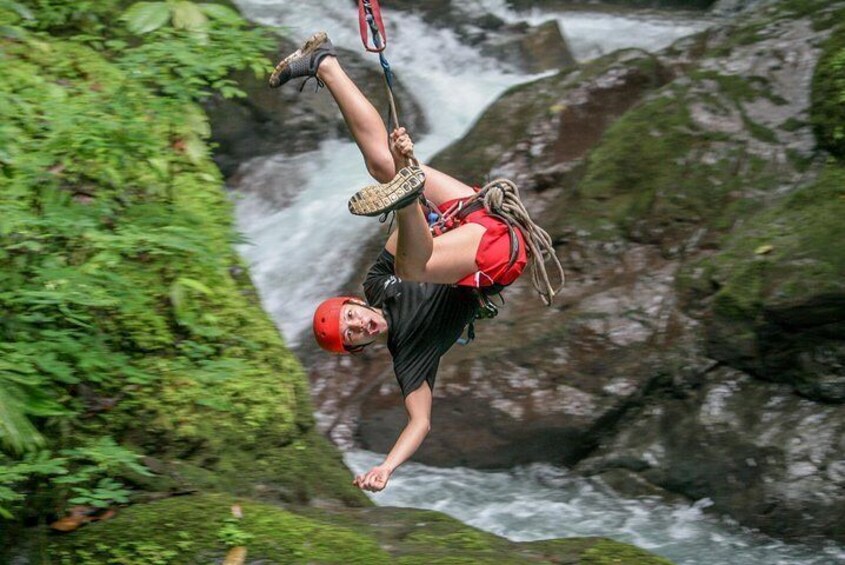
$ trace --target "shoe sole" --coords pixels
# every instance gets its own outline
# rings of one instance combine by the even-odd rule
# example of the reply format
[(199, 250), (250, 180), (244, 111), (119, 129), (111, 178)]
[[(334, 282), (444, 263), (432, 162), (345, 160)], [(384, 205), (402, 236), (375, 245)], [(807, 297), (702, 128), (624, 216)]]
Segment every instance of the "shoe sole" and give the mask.
[(348, 208), (352, 214), (363, 216), (376, 216), (405, 206), (413, 201), (422, 190), (425, 182), (425, 175), (420, 167), (403, 167), (392, 180), (387, 183), (365, 186), (349, 199)]
[(326, 32), (318, 32), (313, 35), (298, 49), (286, 57), (277, 64), (269, 80), (269, 85), (274, 88), (280, 86), (280, 74), (290, 65), (292, 61), (300, 57), (310, 55), (314, 50), (327, 41), (328, 37)]

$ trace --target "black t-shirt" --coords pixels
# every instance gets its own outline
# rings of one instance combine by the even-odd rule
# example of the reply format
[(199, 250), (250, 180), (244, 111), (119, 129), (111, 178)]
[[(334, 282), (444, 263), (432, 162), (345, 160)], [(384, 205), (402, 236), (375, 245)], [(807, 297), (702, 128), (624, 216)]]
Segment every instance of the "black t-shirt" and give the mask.
[(433, 390), (436, 374), (441, 356), (446, 353), (461, 335), (465, 327), (473, 318), (478, 302), (471, 288), (452, 285), (404, 281), (395, 276), (393, 255), (384, 249), (368, 273), (363, 285), (368, 304), (383, 310), (388, 324), (388, 347), (393, 359), (394, 371), (403, 395), (407, 396), (426, 381)]

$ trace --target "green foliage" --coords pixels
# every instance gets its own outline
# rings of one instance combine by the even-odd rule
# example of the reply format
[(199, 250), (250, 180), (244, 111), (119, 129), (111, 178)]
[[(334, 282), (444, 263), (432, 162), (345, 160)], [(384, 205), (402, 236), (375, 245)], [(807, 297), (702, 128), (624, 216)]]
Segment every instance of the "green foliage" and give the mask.
[(125, 488), (123, 483), (113, 478), (127, 471), (150, 476), (146, 468), (138, 463), (138, 455), (116, 444), (111, 438), (102, 437), (90, 444), (79, 448), (62, 450), (61, 454), (67, 458), (68, 472), (52, 481), (54, 485), (69, 485), (74, 496), (67, 501), (71, 504), (89, 505), (100, 508), (105, 508), (115, 504), (129, 503), (130, 491)]
[[(225, 97), (241, 97), (245, 95), (228, 76), (233, 69), (251, 68), (257, 75), (266, 71), (267, 61), (259, 54), (270, 49), (271, 44), (261, 30), (247, 29), (245, 22), (231, 9), (216, 4), (197, 4), (186, 1), (167, 1), (163, 2), (143, 2), (133, 5), (123, 16), (129, 30), (144, 36), (145, 42), (137, 47), (123, 50), (124, 55), (119, 62), (122, 68), (136, 80), (155, 88), (175, 102), (203, 98), (215, 90)], [(155, 67), (148, 64), (151, 60), (156, 62)]]
[[(131, 5), (119, 0), (35, 0), (25, 3), (0, 0), (0, 251), (0, 447), (3, 451), (0, 502), (4, 516), (21, 509), (30, 516), (53, 511), (68, 502), (104, 506), (127, 501), (129, 492), (121, 478), (145, 474), (135, 455), (107, 437), (164, 457), (234, 446), (287, 445), (312, 424), (307, 389), (299, 366), (283, 346), (275, 328), (261, 310), (246, 277), (231, 274), (242, 267), (232, 248), (231, 209), (207, 146), (211, 127), (197, 102), (215, 92), (225, 97), (242, 94), (227, 76), (235, 69), (264, 70), (268, 63), (261, 55), (272, 42), (225, 6), (178, 1)], [(21, 502), (37, 492), (29, 506)], [(152, 18), (165, 9), (167, 18)]]
[(36, 453), (29, 453), (20, 461), (11, 461), (0, 453), (0, 517), (8, 519), (13, 517), (10, 507), (14, 504), (21, 502), (26, 495), (15, 487), (21, 483), (38, 479), (63, 475), (67, 473), (64, 458), (52, 458), (50, 452), (46, 451)]
[(246, 546), (255, 536), (243, 530), (240, 526), (240, 521), (236, 518), (232, 517), (225, 519), (223, 524), (217, 531), (217, 539), (227, 547)]
[(20, 485), (30, 485), (47, 484), (55, 490), (64, 492), (68, 488), (74, 496), (66, 501), (72, 504), (81, 504), (104, 508), (116, 503), (127, 503), (130, 492), (121, 482), (113, 478), (129, 471), (146, 476), (150, 474), (145, 467), (138, 463), (138, 455), (118, 445), (109, 437), (101, 437), (77, 448), (61, 450), (56, 457), (46, 450), (28, 453), (19, 461), (12, 461), (0, 455), (0, 515), (11, 519), (10, 507), (24, 499), (25, 494), (16, 489)]

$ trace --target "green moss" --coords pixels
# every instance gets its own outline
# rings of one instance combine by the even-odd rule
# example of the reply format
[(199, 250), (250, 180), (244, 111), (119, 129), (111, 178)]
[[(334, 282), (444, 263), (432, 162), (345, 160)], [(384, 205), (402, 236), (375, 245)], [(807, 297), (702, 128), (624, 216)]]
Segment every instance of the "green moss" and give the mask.
[[(845, 248), (831, 243), (845, 240), (845, 225), (841, 220), (845, 211), (845, 169), (829, 166), (818, 181), (797, 191), (778, 205), (758, 215), (730, 237), (723, 252), (712, 259), (724, 284), (717, 297), (718, 303), (738, 305), (740, 310), (753, 316), (762, 304), (771, 304), (810, 301), (813, 296), (842, 292), (845, 286), (840, 274), (845, 273)], [(770, 246), (772, 250), (762, 254), (764, 246)]]
[(842, 17), (845, 12), (845, 7), (829, 0), (783, 0), (774, 4), (774, 8), (779, 12), (781, 16), (791, 18), (798, 18), (811, 17), (813, 24), (814, 30), (819, 31), (827, 29), (842, 22)]
[[(658, 232), (676, 236), (720, 209), (726, 193), (733, 184), (729, 166), (700, 164), (698, 155), (717, 137), (697, 129), (689, 116), (684, 90), (670, 90), (663, 95), (632, 110), (615, 123), (606, 133), (601, 143), (589, 156), (586, 173), (578, 189), (582, 210), (578, 214), (581, 222), (594, 223), (601, 217), (620, 227), (628, 238), (655, 242), (659, 240)], [(641, 222), (648, 217), (650, 226), (645, 232)]]
[(115, 519), (89, 526), (72, 535), (55, 539), (51, 553), (54, 557), (53, 563), (96, 564), (113, 561), (143, 565), (211, 562), (222, 557), (228, 549), (226, 541), (239, 540), (246, 543), (249, 561), (262, 560), (266, 563), (389, 563), (389, 557), (374, 540), (348, 529), (328, 524), (274, 507), (250, 502), (239, 502), (244, 518), (233, 522), (231, 518), (231, 507), (237, 500), (223, 495), (203, 495), (199, 496), (175, 497), (144, 505), (138, 505), (122, 510)]
[[(743, 78), (702, 71), (692, 73), (692, 84), (674, 84), (662, 90), (659, 95), (632, 109), (610, 127), (588, 158), (583, 178), (577, 187), (577, 198), (567, 203), (565, 211), (567, 222), (599, 239), (613, 238), (620, 234), (627, 239), (657, 244), (669, 255), (677, 253), (682, 243), (703, 227), (719, 231), (729, 231), (738, 220), (759, 209), (760, 204), (755, 194), (770, 192), (771, 187), (778, 186), (783, 173), (778, 164), (747, 153), (745, 139), (700, 127), (690, 114), (690, 107), (704, 108), (715, 114), (732, 114), (741, 116), (747, 136), (772, 144), (778, 144), (777, 133), (747, 117), (743, 104), (763, 97), (779, 103), (769, 92), (768, 81), (759, 77)], [(807, 168), (805, 160), (795, 165)]]
[(825, 44), (813, 77), (812, 94), (811, 119), (819, 146), (840, 158), (845, 158), (845, 26), (840, 25)]
[(809, 123), (803, 120), (798, 119), (794, 117), (791, 117), (788, 119), (779, 126), (780, 129), (790, 132), (794, 132), (799, 130), (809, 125)]
[(492, 553), (491, 540), (490, 536), (481, 532), (465, 528), (460, 531), (443, 533), (417, 532), (410, 535), (405, 540), (422, 546), (452, 548), (456, 548), (464, 551), (485, 552)]
[(586, 551), (583, 556), (580, 563), (583, 565), (612, 565), (621, 564), (630, 565), (661, 564), (670, 565), (668, 560), (655, 558), (652, 554), (638, 548), (631, 546), (608, 540), (602, 540)]
[(671, 565), (670, 561), (633, 546), (612, 540), (599, 538), (573, 538), (564, 540), (547, 540), (522, 544), (527, 548), (549, 554), (557, 553), (565, 544), (571, 551), (576, 547), (578, 548), (577, 559), (562, 562), (584, 565)]
[(727, 75), (711, 70), (695, 70), (688, 75), (696, 81), (710, 80), (715, 81), (719, 86), (720, 92), (735, 102), (750, 102), (762, 97), (778, 104), (783, 104), (785, 101), (771, 92), (770, 81), (764, 77), (754, 76)]
[(337, 449), (315, 431), (311, 430), (285, 446), (268, 439), (264, 445), (245, 447), (236, 443), (217, 450), (211, 458), (206, 455), (184, 457), (178, 460), (171, 460), (168, 464), (169, 471), (182, 479), (185, 484), (207, 490), (228, 492), (263, 500), (300, 503), (323, 499), (336, 500), (351, 506), (370, 506), (371, 502), (360, 490), (352, 485), (352, 475), (345, 467)]
[[(798, 357), (802, 351), (811, 351), (824, 336), (823, 326), (839, 316), (841, 297), (845, 295), (845, 249), (832, 243), (845, 240), (845, 225), (841, 220), (845, 211), (845, 169), (829, 165), (818, 181), (802, 188), (748, 219), (725, 239), (723, 250), (709, 257), (685, 266), (678, 277), (678, 289), (686, 304), (713, 314), (708, 320), (711, 355), (772, 379), (788, 382), (817, 381), (822, 375), (802, 376)], [(778, 326), (776, 312), (792, 312), (791, 316), (799, 316), (802, 325), (812, 326), (815, 321), (821, 328), (818, 335), (807, 333), (806, 339), (787, 336)], [(767, 368), (774, 363), (777, 370)]]

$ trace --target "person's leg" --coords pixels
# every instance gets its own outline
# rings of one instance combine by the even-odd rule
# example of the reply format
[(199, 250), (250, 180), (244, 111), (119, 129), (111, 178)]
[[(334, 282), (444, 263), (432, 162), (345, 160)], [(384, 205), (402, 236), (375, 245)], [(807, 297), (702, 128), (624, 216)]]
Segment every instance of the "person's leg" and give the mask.
[(477, 271), (476, 258), (479, 246), (486, 230), (483, 226), (473, 223), (466, 223), (433, 239), (419, 204), (415, 203), (398, 211), (396, 215), (398, 229), (389, 238), (386, 247), (396, 258), (396, 274), (404, 279), (431, 283), (452, 284)]
[[(376, 109), (342, 68), (336, 57), (326, 57), (321, 63), (317, 71), (317, 77), (325, 83), (337, 104), (351, 133), (363, 156), (368, 170), (377, 181), (384, 183), (393, 178), (396, 172), (394, 162), (388, 146), (388, 135), (384, 124)], [(454, 178), (428, 166), (422, 166), (426, 176), (425, 191), (426, 198), (436, 205), (455, 199), (471, 196), (474, 192), (472, 188)]]
[[(396, 256), (397, 274), (410, 280), (450, 284), (476, 271), (475, 259), (478, 247), (485, 229), (477, 224), (467, 224), (434, 239), (420, 205), (415, 203), (397, 211), (397, 230), (388, 241), (387, 249)], [(383, 122), (377, 111), (343, 69), (336, 57), (325, 57), (317, 69), (317, 76), (327, 87), (335, 100), (356, 143), (361, 151), (370, 174), (381, 183), (392, 179), (396, 173), (394, 161), (388, 145), (388, 135)], [(451, 200), (471, 196), (475, 193), (471, 187), (431, 167), (422, 166), (426, 176), (425, 195), (435, 206)]]
[(350, 131), (364, 158), (366, 166), (371, 175), (379, 182), (387, 182), (395, 176), (394, 162), (388, 146), (388, 136), (383, 121), (374, 107), (342, 68), (336, 57), (326, 57), (321, 63), (317, 71), (317, 76), (328, 88), (339, 108)]

